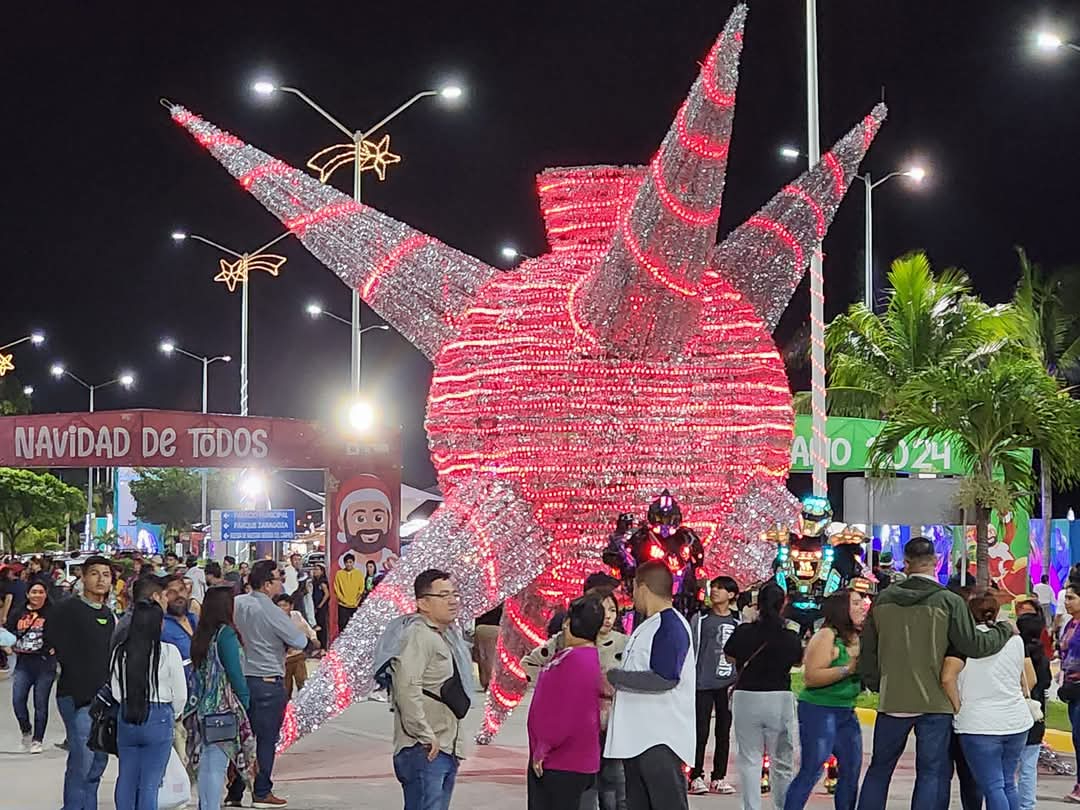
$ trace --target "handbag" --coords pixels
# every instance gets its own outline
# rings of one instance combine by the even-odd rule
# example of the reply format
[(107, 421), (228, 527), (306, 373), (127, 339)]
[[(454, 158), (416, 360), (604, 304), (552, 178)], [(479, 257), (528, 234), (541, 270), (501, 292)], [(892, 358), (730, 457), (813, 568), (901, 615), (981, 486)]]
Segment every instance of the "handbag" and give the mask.
[(117, 729), (119, 710), (119, 704), (112, 695), (111, 690), (108, 686), (103, 686), (94, 697), (89, 710), (91, 721), (90, 732), (87, 747), (92, 751), (114, 755), (118, 755)]
[(1080, 700), (1080, 682), (1076, 681), (1064, 681), (1059, 687), (1057, 693), (1058, 699), (1066, 703), (1070, 703), (1074, 701)]
[(200, 720), (203, 743), (211, 744), (232, 741), (236, 739), (239, 733), (239, 723), (236, 713), (231, 711), (204, 715)]
[(461, 720), (466, 716), (471, 706), (471, 700), (465, 690), (460, 675), (455, 658), (451, 655), (453, 666), (453, 673), (449, 679), (442, 684), (438, 695), (428, 690), (422, 690), (425, 695), (446, 705), (457, 719)]

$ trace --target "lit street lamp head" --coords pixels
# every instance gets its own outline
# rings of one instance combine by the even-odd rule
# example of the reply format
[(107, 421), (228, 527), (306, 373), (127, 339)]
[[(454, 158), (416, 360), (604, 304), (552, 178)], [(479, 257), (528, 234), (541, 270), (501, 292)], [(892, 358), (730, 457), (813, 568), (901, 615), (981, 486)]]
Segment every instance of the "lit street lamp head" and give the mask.
[(1059, 36), (1051, 32), (1045, 31), (1041, 31), (1036, 34), (1036, 45), (1040, 50), (1049, 51), (1053, 51), (1062, 47), (1063, 41)]
[(521, 256), (518, 250), (512, 246), (507, 245), (502, 247), (500, 252), (504, 259), (513, 260)]
[(172, 239), (177, 242), (185, 240), (187, 238), (187, 234), (182, 231), (174, 231), (171, 235)]
[(319, 316), (323, 313), (323, 309), (320, 304), (312, 303), (307, 305), (306, 310), (309, 315), (314, 318)]
[(904, 175), (912, 179), (917, 183), (921, 183), (926, 176), (926, 169), (916, 166), (910, 168), (904, 172)]
[(159, 345), (160, 351), (168, 355), (172, 353), (176, 349), (175, 345), (172, 341), (168, 340), (163, 340)]
[(225, 363), (231, 362), (232, 358), (231, 355), (225, 355), (220, 358), (223, 362), (227, 362)]
[(131, 373), (123, 373), (118, 379), (119, 383), (126, 388), (131, 387), (135, 381), (135, 376)]
[(40, 332), (35, 332), (30, 335), (30, 340), (33, 345), (38, 346), (42, 345), (45, 341), (45, 335)]
[(28, 385), (23, 388), (23, 394), (28, 397), (32, 396), (34, 392), (34, 387)]
[(64, 366), (60, 364), (54, 364), (50, 369), (50, 374), (55, 377), (58, 378), (63, 376), (65, 372)]
[(374, 410), (370, 404), (364, 401), (359, 401), (354, 403), (349, 407), (348, 414), (349, 425), (354, 431), (362, 433), (367, 432), (373, 426), (375, 419), (375, 414)]
[(456, 85), (449, 85), (440, 89), (439, 93), (441, 97), (447, 100), (457, 100), (461, 98), (463, 94), (463, 91), (461, 87)]
[(253, 83), (252, 89), (255, 93), (261, 96), (270, 96), (275, 92), (277, 88), (275, 84), (267, 80), (259, 80)]
[(800, 150), (794, 147), (785, 145), (780, 148), (779, 151), (780, 156), (788, 160), (795, 160), (801, 156)]

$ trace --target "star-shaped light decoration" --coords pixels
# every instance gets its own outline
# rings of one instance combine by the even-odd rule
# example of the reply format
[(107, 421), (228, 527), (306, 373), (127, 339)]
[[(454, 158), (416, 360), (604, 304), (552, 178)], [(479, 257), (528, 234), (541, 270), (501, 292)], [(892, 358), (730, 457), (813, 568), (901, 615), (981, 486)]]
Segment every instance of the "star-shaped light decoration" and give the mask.
[(389, 146), (390, 137), (387, 133), (377, 144), (370, 141), (364, 141), (360, 167), (361, 171), (372, 169), (381, 181), (385, 180), (385, 172), (388, 165), (401, 162), (401, 156), (390, 151)]
[(646, 167), (596, 166), (544, 170), (536, 182), (550, 251), (502, 272), (282, 164), (179, 106), (171, 114), (307, 247), (434, 363), (425, 427), (444, 502), (361, 608), (287, 711), (280, 742), (285, 747), (372, 691), (375, 644), (391, 619), (414, 609), (413, 580), (425, 567), (451, 571), (461, 595), (462, 621), (505, 603), (481, 735), (488, 741), (527, 688), (520, 657), (546, 640), (545, 625), (580, 592), (586, 575), (605, 569), (600, 555), (619, 513), (640, 511), (664, 489), (671, 489), (705, 548), (704, 577), (727, 573), (748, 582), (767, 575), (776, 551), (759, 533), (796, 518), (799, 505), (785, 488), (794, 424), (790, 384), (771, 333), (816, 251), (886, 113), (883, 105), (870, 112), (813, 165), (717, 244), (746, 6), (738, 6), (710, 53), (667, 135)]
[(248, 280), (250, 271), (263, 271), (274, 277), (279, 275), (280, 267), (287, 261), (286, 257), (274, 254), (257, 254), (253, 256), (244, 256), (231, 263), (224, 258), (220, 260), (220, 272), (214, 277), (213, 281), (225, 283), (229, 292), (235, 292), (236, 286)]
[[(355, 161), (357, 154), (357, 146), (353, 143), (332, 145), (316, 153), (307, 163), (308, 168), (318, 172), (320, 182), (325, 183), (337, 169)], [(360, 164), (360, 171), (374, 171), (381, 182), (385, 179), (385, 172), (388, 165), (401, 162), (401, 156), (389, 151), (389, 137), (387, 133), (378, 143), (366, 140), (362, 141), (359, 148)]]
[(12, 354), (6, 354), (0, 353), (0, 377), (3, 377), (8, 371), (14, 371), (15, 367)]

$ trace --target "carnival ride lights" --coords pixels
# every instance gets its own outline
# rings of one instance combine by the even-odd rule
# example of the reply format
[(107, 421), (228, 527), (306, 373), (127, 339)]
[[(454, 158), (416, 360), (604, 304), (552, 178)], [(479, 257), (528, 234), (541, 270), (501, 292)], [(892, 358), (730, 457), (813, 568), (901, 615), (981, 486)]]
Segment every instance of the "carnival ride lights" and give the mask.
[(412, 229), (259, 151), (179, 106), (171, 114), (320, 259), (435, 363), (427, 420), (432, 457), (446, 501), (416, 536), (409, 553), (368, 599), (289, 710), (281, 738), (285, 747), (370, 692), (374, 644), (390, 618), (413, 609), (412, 580), (420, 570), (436, 565), (455, 573), (465, 619), (507, 600), (481, 737), (488, 740), (524, 693), (525, 682), (511, 664), (542, 639), (547, 618), (580, 591), (585, 575), (596, 570), (611, 516), (645, 503), (666, 486), (678, 493), (690, 527), (702, 537), (706, 572), (734, 571), (748, 577), (764, 575), (776, 550), (756, 541), (761, 529), (793, 517), (796, 505), (784, 487), (794, 420), (788, 380), (770, 332), (790, 299), (886, 113), (879, 105), (814, 165), (717, 246), (716, 236), (733, 116), (745, 7), (739, 6), (710, 52), (661, 147), (646, 168), (597, 166), (545, 170), (537, 183), (551, 251), (503, 272)]

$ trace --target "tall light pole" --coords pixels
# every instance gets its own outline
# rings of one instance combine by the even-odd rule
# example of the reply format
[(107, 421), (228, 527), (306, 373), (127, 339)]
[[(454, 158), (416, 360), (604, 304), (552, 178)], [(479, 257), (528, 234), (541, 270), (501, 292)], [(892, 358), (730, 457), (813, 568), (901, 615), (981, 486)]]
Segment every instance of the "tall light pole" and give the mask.
[[(51, 367), (50, 372), (55, 379), (61, 379), (66, 376), (85, 388), (89, 394), (89, 412), (93, 413), (95, 409), (95, 391), (118, 384), (125, 388), (133, 387), (135, 380), (134, 374), (127, 372), (122, 373), (114, 379), (95, 385), (90, 384), (68, 370), (61, 364), (57, 363)], [(93, 538), (92, 528), (93, 512), (93, 494), (94, 468), (88, 468), (86, 527), (86, 540), (87, 548), (91, 545)]]
[(171, 236), (174, 241), (179, 242), (189, 239), (196, 240), (223, 252), (235, 258), (236, 262), (230, 263), (224, 259), (220, 260), (220, 273), (213, 279), (227, 284), (229, 292), (234, 292), (238, 283), (241, 287), (241, 341), (240, 378), (240, 416), (248, 416), (248, 365), (249, 297), (248, 283), (251, 270), (262, 270), (275, 277), (286, 260), (283, 256), (264, 253), (268, 249), (291, 235), (291, 231), (286, 231), (253, 251), (246, 253), (240, 253), (200, 235), (181, 231), (174, 231)]
[[(208, 410), (208, 372), (209, 366), (216, 362), (231, 363), (231, 356), (225, 355), (211, 357), (201, 356), (187, 351), (176, 345), (174, 341), (166, 339), (159, 344), (159, 348), (162, 353), (169, 355), (176, 353), (195, 360), (202, 363), (202, 413), (206, 414)], [(207, 522), (207, 471), (205, 467), (200, 470), (201, 484), (201, 521), (204, 526)]]
[[(372, 126), (364, 130), (351, 130), (301, 90), (288, 86), (279, 86), (267, 80), (259, 80), (252, 85), (253, 92), (267, 97), (278, 91), (295, 95), (350, 139), (350, 144), (333, 146), (320, 151), (308, 162), (308, 166), (320, 172), (320, 180), (325, 182), (336, 169), (351, 161), (353, 165), (353, 200), (359, 204), (362, 200), (360, 179), (364, 170), (373, 170), (384, 180), (386, 164), (400, 161), (400, 157), (388, 151), (389, 135), (376, 144), (367, 140), (403, 112), (424, 98), (439, 97), (451, 101), (459, 100), (464, 92), (457, 85), (449, 85), (437, 90), (420, 91)], [(361, 298), (358, 289), (351, 289), (352, 301), (351, 325), (353, 337), (351, 349), (351, 383), (353, 392), (360, 392), (361, 338)], [(320, 159), (326, 159), (325, 163), (320, 164)]]
[[(810, 273), (810, 296), (812, 387), (812, 433), (810, 447), (813, 495), (827, 496), (827, 409), (825, 379), (824, 325), (824, 293), (821, 251), (815, 251), (811, 258)], [(816, 0), (806, 0), (806, 40), (808, 148), (808, 163), (811, 168), (820, 160), (817, 39), (816, 22)]]
[[(352, 370), (355, 375), (354, 391), (358, 391), (362, 372), (362, 366), (361, 339), (363, 334), (371, 330), (387, 331), (390, 327), (386, 324), (374, 324), (355, 331), (355, 339), (354, 344), (356, 361), (352, 366)], [(314, 319), (325, 316), (353, 329), (353, 325), (351, 321), (324, 309), (320, 304), (312, 302), (306, 306), (306, 312)]]
[(910, 178), (917, 183), (921, 183), (926, 175), (925, 169), (916, 166), (903, 170), (896, 170), (875, 181), (869, 173), (862, 175), (855, 175), (865, 184), (865, 199), (864, 290), (863, 303), (870, 312), (874, 311), (873, 237), (873, 221), (872, 198), (874, 189), (893, 178), (902, 176)]

